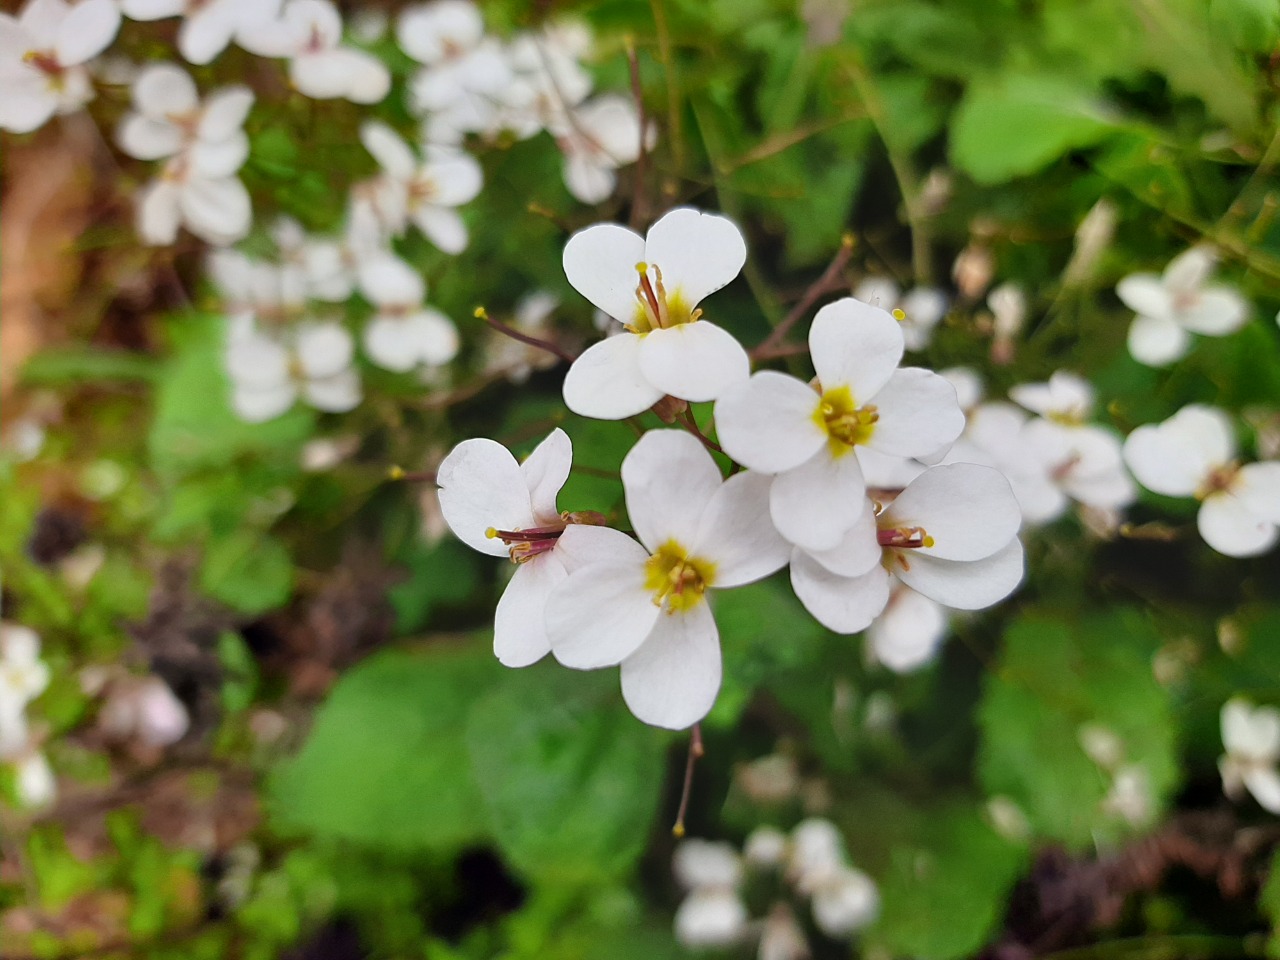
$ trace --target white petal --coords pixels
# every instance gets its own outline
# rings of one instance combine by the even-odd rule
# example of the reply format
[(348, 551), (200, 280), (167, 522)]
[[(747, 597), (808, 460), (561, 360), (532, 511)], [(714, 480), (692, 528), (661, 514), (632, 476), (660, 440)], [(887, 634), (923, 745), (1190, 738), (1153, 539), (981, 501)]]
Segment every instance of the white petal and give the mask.
[(556, 428), (531, 452), (519, 468), (527, 489), (534, 516), (542, 523), (548, 523), (558, 519), (557, 496), (569, 475), (572, 463), (572, 443), (568, 435), (560, 428)]
[(495, 441), (483, 438), (474, 438), (458, 443), (436, 470), (441, 512), (455, 536), (477, 551), (494, 556), (509, 556), (509, 548), (499, 539), (486, 537), (489, 528), (512, 531), (537, 526), (524, 476), (518, 463), (507, 449)]
[(777, 475), (771, 488), (770, 513), (779, 532), (791, 542), (812, 550), (827, 550), (837, 547), (845, 535), (857, 522), (863, 510), (865, 485), (857, 457), (850, 450), (834, 457), (828, 446), (824, 446), (811, 458), (800, 466)]
[(885, 385), (897, 367), (904, 351), (903, 336), (898, 322), (886, 311), (848, 297), (822, 307), (814, 318), (809, 335), (809, 345), (816, 373), (824, 390), (846, 386), (850, 387), (856, 407), (865, 404)]
[(309, 378), (322, 378), (335, 375), (350, 365), (355, 350), (350, 332), (336, 323), (317, 323), (302, 328), (298, 331), (296, 347), (299, 363)]
[(713, 586), (719, 588), (739, 586), (765, 577), (779, 569), (787, 562), (792, 548), (776, 530), (769, 517), (768, 502), (772, 477), (747, 471), (726, 479), (715, 492), (702, 515), (690, 553), (715, 563)]
[(735, 888), (741, 884), (743, 874), (742, 859), (733, 845), (726, 842), (712, 842), (695, 838), (679, 842), (672, 857), (672, 871), (680, 885), (689, 891), (701, 887)]
[(641, 413), (662, 398), (663, 392), (648, 382), (641, 372), (639, 362), (641, 337), (630, 333), (622, 333), (594, 344), (575, 360), (566, 374), (563, 384), (563, 398), (567, 407), (578, 415), (608, 420), (618, 420)]
[(1146, 365), (1157, 367), (1165, 366), (1182, 357), (1189, 347), (1190, 339), (1185, 329), (1171, 319), (1140, 315), (1133, 320), (1128, 333), (1128, 350), (1135, 360)]
[(624, 324), (633, 323), (641, 309), (635, 293), (640, 280), (635, 266), (645, 259), (645, 241), (637, 234), (616, 224), (596, 224), (572, 235), (567, 242), (563, 254), (563, 267), (570, 284), (591, 303)]
[(418, 358), (430, 366), (438, 366), (449, 362), (456, 356), (460, 345), (459, 335), (452, 321), (442, 313), (430, 307), (425, 307), (409, 316), (408, 321), (413, 329)]
[(721, 887), (707, 887), (693, 889), (677, 908), (673, 921), (675, 937), (682, 946), (690, 950), (702, 950), (729, 947), (741, 940), (748, 930), (749, 913), (734, 889)]
[(361, 295), (377, 306), (415, 307), (421, 304), (426, 292), (425, 281), (415, 269), (394, 254), (388, 251), (374, 256), (361, 263), (357, 272), (357, 280)]
[(1235, 289), (1224, 286), (1216, 286), (1203, 289), (1190, 305), (1179, 311), (1178, 320), (1188, 329), (1196, 333), (1212, 336), (1222, 336), (1233, 332), (1241, 327), (1248, 318), (1249, 304)]
[(429, 146), (426, 151), (427, 163), (421, 173), (433, 186), (432, 200), (435, 204), (452, 207), (467, 203), (479, 194), (483, 185), (483, 173), (480, 164), (468, 153)]
[(1166, 267), (1162, 275), (1162, 281), (1169, 290), (1181, 293), (1194, 292), (1206, 282), (1212, 271), (1216, 258), (1214, 253), (1209, 247), (1197, 246), (1191, 248), (1174, 258)]
[(353, 103), (365, 105), (380, 103), (390, 91), (391, 77), (387, 68), (378, 58), (364, 51), (352, 48), (341, 48), (335, 52), (346, 60), (347, 87), (344, 97)]
[(550, 651), (545, 624), (545, 607), (552, 590), (568, 577), (554, 550), (519, 564), (496, 607), (494, 631), (494, 652), (499, 661), (509, 667), (523, 667), (538, 661)]
[(746, 246), (741, 232), (731, 220), (686, 207), (672, 210), (657, 221), (647, 233), (642, 260), (659, 266), (669, 299), (679, 295), (688, 307), (693, 307), (710, 294), (723, 287), (737, 277), (746, 261)]
[(216, 141), (196, 141), (189, 149), (187, 154), (191, 167), (193, 177), (211, 179), (228, 178), (237, 173), (249, 155), (249, 144), (247, 136), (241, 131), (236, 130), (229, 137)]
[(617, 177), (612, 167), (599, 165), (589, 154), (571, 153), (565, 156), (562, 171), (562, 176), (566, 187), (571, 195), (580, 202), (587, 204), (601, 203), (612, 194), (617, 183)]
[(935, 558), (970, 561), (987, 557), (1006, 546), (1015, 537), (1021, 521), (1021, 512), (1007, 480), (999, 471), (983, 466), (962, 463), (932, 467), (911, 483), (882, 514), (878, 522), (880, 529), (922, 527), (934, 541), (934, 546), (908, 551), (913, 556), (924, 554)]
[(735, 460), (753, 470), (777, 473), (796, 467), (808, 460), (827, 442), (828, 435), (816, 418), (821, 399), (811, 387), (793, 377), (773, 371), (763, 371), (726, 391), (715, 403), (715, 420), (718, 439), (726, 453)]
[(121, 0), (121, 7), (125, 15), (132, 19), (140, 21), (146, 21), (182, 15), (186, 5), (186, 0)]
[(121, 14), (115, 0), (82, 0), (73, 6), (59, 27), (55, 51), (57, 59), (63, 67), (81, 64), (103, 52), (115, 38), (121, 21)]
[(1172, 319), (1173, 311), (1172, 295), (1158, 276), (1147, 273), (1141, 273), (1124, 277), (1117, 286), (1117, 295), (1129, 308), (1139, 315), (1166, 320)]
[(408, 372), (419, 364), (418, 335), (406, 317), (398, 316), (379, 315), (374, 317), (364, 329), (362, 341), (366, 353), (373, 362), (384, 369), (400, 373)]
[(866, 629), (885, 607), (889, 596), (889, 577), (882, 567), (876, 566), (859, 577), (839, 577), (798, 548), (792, 554), (790, 576), (794, 592), (811, 615), (826, 628), (840, 634), (853, 634)]
[(360, 379), (354, 370), (346, 369), (329, 376), (308, 380), (303, 387), (303, 396), (307, 403), (320, 411), (337, 413), (346, 412), (356, 407), (362, 399), (362, 395)]
[(412, 214), (415, 223), (431, 243), (446, 254), (456, 255), (465, 250), (469, 242), (469, 234), (465, 223), (460, 215), (453, 210), (442, 206), (424, 205)]
[(1280, 755), (1280, 712), (1272, 707), (1254, 707), (1247, 701), (1239, 697), (1234, 697), (1223, 705), (1220, 715), (1221, 733), (1224, 747), (1232, 754), (1253, 763), (1263, 762), (1272, 764)]
[(893, 571), (904, 583), (925, 596), (948, 607), (965, 610), (983, 609), (1007, 597), (1021, 581), (1024, 573), (1024, 552), (1020, 541), (1014, 539), (996, 553), (978, 560), (964, 561), (947, 560), (927, 555), (921, 550), (896, 551), (906, 563), (895, 564)]
[(1280, 814), (1280, 774), (1273, 768), (1247, 768), (1243, 774), (1244, 782), (1249, 791), (1263, 808), (1272, 813)]
[(1212, 471), (1227, 463), (1235, 453), (1233, 428), (1229, 417), (1221, 410), (1201, 405), (1188, 405), (1164, 423), (1139, 427), (1130, 434), (1123, 446), (1124, 460), (1140, 483), (1154, 492), (1172, 496), (1188, 496), (1194, 493)]
[(232, 137), (239, 133), (254, 102), (254, 94), (249, 88), (242, 86), (234, 86), (215, 91), (206, 98), (198, 127), (198, 134), (201, 139), (208, 141), (224, 140)]
[(165, 120), (169, 117), (190, 114), (199, 107), (199, 97), (195, 83), (186, 71), (174, 64), (168, 63), (158, 63), (146, 67), (135, 79), (132, 90), (132, 98), (135, 105), (142, 114), (157, 120)]
[(947, 632), (948, 620), (944, 607), (910, 588), (901, 585), (893, 590), (885, 610), (868, 629), (867, 640), (876, 660), (891, 670), (902, 673), (917, 669), (932, 660)]
[(241, 181), (233, 177), (218, 179), (195, 179), (185, 184), (179, 192), (179, 201), (184, 221), (192, 233), (214, 245), (228, 245), (242, 239), (248, 234), (252, 221), (252, 209), (250, 197)]
[(169, 245), (175, 241), (181, 221), (180, 190), (177, 184), (163, 180), (155, 180), (139, 193), (137, 225), (138, 233), (145, 243), (152, 245)]
[(237, 29), (236, 16), (227, 11), (227, 4), (212, 4), (187, 16), (178, 31), (178, 48), (185, 60), (196, 65), (208, 65), (226, 49)]
[(165, 121), (160, 121), (133, 112), (123, 119), (117, 131), (116, 140), (122, 151), (132, 157), (142, 160), (154, 160), (174, 155), (181, 149), (184, 137), (178, 127)]
[(1272, 523), (1280, 524), (1280, 462), (1270, 461), (1244, 465), (1239, 471), (1232, 486), (1232, 492), (1250, 511)]
[(267, 386), (257, 386), (245, 383), (233, 384), (232, 407), (237, 416), (248, 422), (264, 422), (281, 415), (293, 406), (297, 397), (296, 387), (291, 383), (286, 382)]
[(870, 500), (864, 497), (862, 512), (852, 528), (845, 535), (837, 546), (828, 550), (805, 550), (806, 555), (820, 563), (833, 573), (843, 577), (855, 577), (864, 574), (881, 561), (882, 551), (877, 540), (877, 530), (874, 510)]
[(702, 516), (722, 483), (721, 474), (710, 455), (691, 434), (673, 429), (649, 431), (640, 438), (622, 462), (621, 473), (629, 518), (640, 541), (651, 551), (656, 551), (670, 540), (674, 540), (686, 550), (693, 548)]
[(867, 445), (880, 452), (907, 458), (925, 458), (944, 453), (965, 428), (965, 417), (959, 406), (954, 388), (946, 379), (935, 373), (919, 368), (905, 368), (894, 371), (886, 385), (875, 394), (873, 401), (880, 416)]
[(750, 367), (746, 352), (732, 335), (710, 322), (696, 321), (665, 329), (655, 329), (642, 338), (639, 351), (640, 370), (647, 381), (666, 394), (693, 402), (713, 401), (731, 387), (748, 379)]
[(1197, 527), (1205, 542), (1215, 550), (1227, 556), (1238, 557), (1256, 556), (1269, 550), (1276, 542), (1280, 532), (1276, 525), (1252, 511), (1247, 503), (1228, 492), (1210, 494), (1203, 502), (1197, 516)]
[(667, 619), (644, 586), (645, 567), (633, 562), (587, 564), (578, 568), (550, 594), (546, 609), (546, 629), (555, 658), (565, 666), (577, 669), (592, 669), (619, 664), (644, 644), (658, 618)]
[(645, 723), (673, 730), (685, 729), (705, 717), (713, 705), (720, 687), (722, 667), (718, 633), (713, 615), (707, 603), (701, 603), (684, 612), (661, 614), (641, 647), (622, 662), (621, 683), (624, 700), (634, 715)]
[(398, 134), (385, 124), (379, 121), (368, 121), (360, 127), (360, 141), (383, 169), (393, 177), (402, 180), (408, 180), (415, 172), (418, 164), (417, 159), (408, 145)]
[(628, 564), (642, 568), (649, 557), (648, 552), (630, 536), (612, 528), (585, 524), (570, 524), (557, 540), (555, 552), (567, 570), (571, 573), (582, 567), (592, 564)]

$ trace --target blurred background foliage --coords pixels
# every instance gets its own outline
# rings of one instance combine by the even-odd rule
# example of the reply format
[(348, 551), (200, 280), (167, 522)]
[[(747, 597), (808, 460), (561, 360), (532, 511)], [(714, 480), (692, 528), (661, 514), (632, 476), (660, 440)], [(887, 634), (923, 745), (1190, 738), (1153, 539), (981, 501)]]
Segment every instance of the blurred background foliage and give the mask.
[[(661, 129), (656, 149), (601, 209), (583, 209), (561, 186), (558, 151), (546, 136), (482, 151), (486, 189), (464, 212), (474, 241), (455, 259), (411, 239), (403, 249), (468, 345), (451, 381), (426, 389), (412, 377), (365, 368), (368, 402), (340, 418), (299, 409), (265, 425), (241, 424), (228, 409), (216, 304), (199, 278), (199, 250), (141, 251), (130, 237), (128, 197), (138, 180), (75, 123), (5, 142), (6, 199), (28, 188), (53, 151), (78, 151), (62, 222), (30, 229), (66, 233), (74, 256), (50, 265), (39, 296), (53, 321), (6, 351), (5, 411), (52, 410), (46, 447), (33, 462), (0, 461), (0, 552), (6, 615), (38, 630), (56, 679), (39, 704), (63, 795), (48, 812), (3, 811), (0, 936), (4, 958), (656, 958), (684, 956), (672, 938), (671, 834), (687, 742), (637, 723), (622, 706), (613, 672), (574, 674), (549, 663), (509, 672), (492, 659), (488, 629), (505, 570), (438, 533), (428, 485), (388, 481), (388, 466), (428, 470), (456, 440), (484, 434), (524, 453), (558, 424), (581, 453), (560, 504), (619, 514), (618, 464), (634, 439), (627, 427), (565, 414), (554, 369), (518, 389), (483, 368), (488, 332), (471, 314), (479, 302), (500, 318), (534, 288), (562, 295), (557, 324), (566, 340), (591, 336), (590, 309), (564, 281), (559, 255), (568, 232), (604, 218), (644, 222), (677, 202), (724, 211), (745, 227), (751, 255), (745, 273), (709, 309), (747, 344), (761, 341), (852, 232), (853, 271), (940, 284), (965, 250), (1029, 291), (1032, 317), (1011, 366), (988, 361), (989, 318), (962, 288), (924, 361), (982, 368), (994, 393), (1069, 366), (1094, 380), (1112, 423), (1126, 430), (1197, 400), (1274, 415), (1280, 395), (1280, 336), (1270, 322), (1209, 342), (1167, 376), (1138, 365), (1123, 350), (1128, 314), (1112, 293), (1117, 279), (1207, 239), (1223, 252), (1225, 273), (1269, 316), (1280, 303), (1280, 225), (1275, 221), (1280, 10), (1272, 0), (855, 0), (603, 0), (579, 3), (485, 2), (489, 28), (501, 33), (572, 13), (594, 26), (598, 87), (628, 90), (627, 42), (635, 43), (646, 113)], [(884, 912), (852, 949), (869, 958), (1280, 956), (1267, 931), (1280, 913), (1280, 882), (1266, 879), (1279, 832), (1273, 818), (1220, 797), (1218, 709), (1233, 694), (1280, 702), (1280, 557), (1227, 560), (1190, 538), (1098, 540), (1073, 516), (1028, 537), (1028, 580), (1013, 599), (985, 616), (958, 621), (939, 661), (903, 677), (865, 662), (861, 641), (818, 628), (776, 578), (719, 598), (726, 684), (708, 722), (688, 820), (691, 835), (739, 840), (761, 822), (786, 827), (816, 809), (841, 825), (854, 861), (879, 883)], [(320, 230), (339, 222), (346, 185), (373, 169), (355, 133), (366, 110), (282, 94), (251, 114), (247, 182), (259, 211), (277, 210)], [(105, 749), (90, 736), (93, 705), (74, 677), (78, 667), (118, 661), (163, 676), (192, 712), (192, 732), (161, 758)], [(1135, 824), (1107, 807), (1111, 776), (1080, 745), (1089, 727), (1111, 730), (1148, 778), (1152, 808)], [(1065, 277), (1077, 225), (1102, 197), (1117, 207), (1118, 236), (1088, 276)], [(779, 752), (795, 763), (803, 788), (781, 799), (752, 794), (751, 761)], [(202, 80), (257, 79), (263, 65), (235, 51), (197, 73)], [(165, 22), (131, 25), (122, 53), (164, 56)], [(331, 471), (304, 470), (303, 453), (318, 437), (350, 447)], [(1191, 521), (1189, 508), (1148, 494), (1133, 519)], [(91, 546), (102, 555), (87, 583), (67, 570)], [(394, 96), (371, 112), (404, 130), (410, 123)], [(388, 40), (380, 47), (401, 83), (411, 66)], [(821, 956), (846, 956), (850, 947), (814, 937)], [(107, 97), (94, 111), (111, 119), (126, 106)], [(993, 809), (1022, 818), (995, 830)]]

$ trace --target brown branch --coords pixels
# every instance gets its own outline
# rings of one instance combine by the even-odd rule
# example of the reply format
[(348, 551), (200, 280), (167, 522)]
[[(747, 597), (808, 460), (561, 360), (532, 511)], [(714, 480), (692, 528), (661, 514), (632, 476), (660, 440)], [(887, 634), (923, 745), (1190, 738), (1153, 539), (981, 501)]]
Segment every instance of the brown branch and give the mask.
[(503, 322), (490, 317), (484, 307), (477, 307), (473, 315), (482, 320), (493, 329), (521, 343), (549, 352), (564, 362), (571, 364), (577, 357), (553, 342), (526, 334)]
[(787, 335), (794, 326), (821, 297), (843, 285), (841, 274), (851, 258), (856, 239), (850, 234), (844, 234), (839, 249), (822, 275), (811, 285), (769, 336), (749, 354), (754, 361), (788, 354), (779, 352)]
[(680, 803), (678, 808), (677, 817), (672, 829), (673, 836), (680, 838), (685, 835), (685, 819), (690, 799), (694, 771), (697, 760), (705, 754), (701, 733), (700, 724), (695, 724), (692, 728)]

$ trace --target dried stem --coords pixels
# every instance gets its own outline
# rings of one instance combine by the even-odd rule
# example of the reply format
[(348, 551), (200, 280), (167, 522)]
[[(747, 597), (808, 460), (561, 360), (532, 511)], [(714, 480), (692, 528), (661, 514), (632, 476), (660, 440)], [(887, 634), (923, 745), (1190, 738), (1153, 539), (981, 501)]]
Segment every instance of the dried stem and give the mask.
[(692, 728), (680, 803), (675, 824), (672, 829), (673, 835), (678, 838), (683, 837), (685, 833), (685, 819), (691, 794), (692, 783), (695, 766), (698, 759), (704, 755), (705, 751), (702, 739), (700, 724), (695, 724)]
[(759, 360), (788, 355), (804, 350), (796, 350), (784, 345), (785, 337), (795, 325), (821, 297), (841, 285), (841, 274), (851, 258), (855, 243), (854, 236), (845, 233), (839, 249), (822, 275), (812, 284), (768, 337), (751, 352), (752, 360)]

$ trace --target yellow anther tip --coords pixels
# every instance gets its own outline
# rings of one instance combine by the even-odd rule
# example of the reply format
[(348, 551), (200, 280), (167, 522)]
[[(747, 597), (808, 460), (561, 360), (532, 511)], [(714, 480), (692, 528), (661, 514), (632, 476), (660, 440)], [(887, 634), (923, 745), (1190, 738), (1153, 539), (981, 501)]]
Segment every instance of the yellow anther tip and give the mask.
[(404, 469), (399, 466), (391, 466), (388, 471), (388, 478), (394, 481), (402, 480), (406, 476)]
[(485, 530), (485, 534), (486, 538), (491, 539), (497, 538), (498, 534), (497, 528), (490, 527)]
[(894, 308), (891, 313), (895, 320), (902, 322), (906, 320), (906, 315), (904, 311), (899, 308)]
[(672, 836), (678, 839), (685, 837), (685, 828), (682, 823), (678, 823), (673, 826), (672, 831)]
[(643, 274), (647, 273), (649, 265), (645, 262), (641, 261), (635, 264), (635, 269), (639, 274)]
[(925, 536), (922, 541), (922, 545), (927, 548), (931, 548), (935, 546), (935, 540), (930, 536)]
[(482, 306), (477, 306), (473, 312), (473, 315), (476, 319), (487, 320), (488, 316), (486, 309)]

